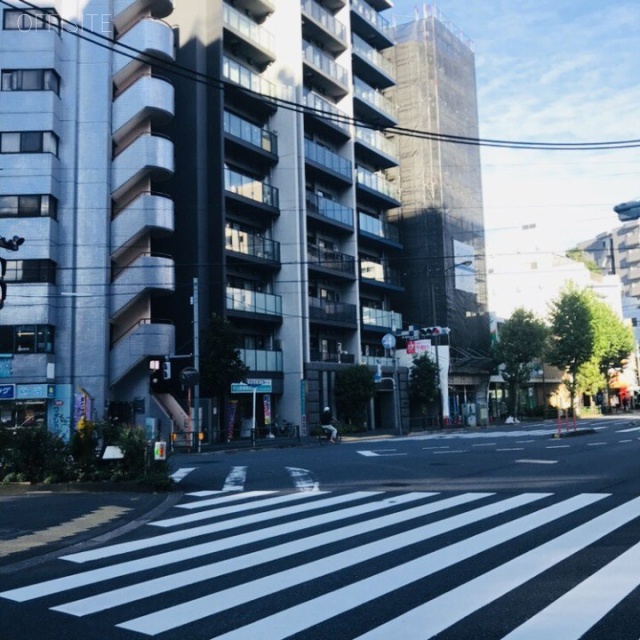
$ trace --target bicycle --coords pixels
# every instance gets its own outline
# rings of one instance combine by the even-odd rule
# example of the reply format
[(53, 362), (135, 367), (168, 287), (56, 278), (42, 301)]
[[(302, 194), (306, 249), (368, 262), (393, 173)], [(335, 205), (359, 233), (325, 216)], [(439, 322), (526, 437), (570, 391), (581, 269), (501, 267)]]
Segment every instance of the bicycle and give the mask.
[[(329, 430), (325, 428), (321, 425), (318, 430), (317, 438), (320, 445), (323, 446), (330, 443), (331, 438)], [(337, 425), (333, 425), (336, 427), (337, 431), (335, 439), (335, 444), (339, 444), (342, 440), (342, 437)]]

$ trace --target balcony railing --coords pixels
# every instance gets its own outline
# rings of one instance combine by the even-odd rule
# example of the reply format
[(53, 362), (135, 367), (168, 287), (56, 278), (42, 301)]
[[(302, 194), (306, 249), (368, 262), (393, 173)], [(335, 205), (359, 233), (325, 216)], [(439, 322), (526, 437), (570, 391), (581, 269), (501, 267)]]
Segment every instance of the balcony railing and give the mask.
[(401, 280), (399, 272), (385, 265), (375, 262), (367, 260), (360, 260), (360, 274), (362, 279), (371, 280), (396, 286), (401, 286)]
[(223, 74), (224, 78), (240, 86), (249, 90), (272, 98), (276, 98), (278, 93), (276, 85), (268, 81), (248, 68), (225, 56), (223, 58)]
[(367, 307), (362, 307), (362, 325), (384, 327), (392, 330), (401, 329), (402, 327), (402, 316), (400, 313)]
[(283, 355), (281, 350), (266, 350), (240, 349), (240, 356), (245, 365), (252, 371), (258, 371), (283, 372)]
[(394, 119), (397, 119), (397, 108), (396, 104), (387, 98), (381, 93), (360, 79), (356, 77), (354, 79), (354, 92), (355, 96), (374, 106), (378, 110), (388, 115)]
[(358, 126), (355, 126), (355, 135), (356, 139), (388, 156), (395, 158), (397, 155), (397, 147), (395, 142), (384, 136), (384, 134), (379, 131)]
[(303, 47), (303, 54), (304, 60), (318, 69), (333, 80), (338, 84), (346, 88), (348, 85), (348, 70), (337, 63), (329, 56), (311, 44), (305, 43)]
[(280, 243), (269, 239), (234, 229), (226, 229), (226, 249), (231, 251), (278, 263), (280, 260)]
[(337, 39), (346, 43), (346, 36), (347, 30), (345, 25), (334, 17), (329, 11), (313, 0), (302, 0), (302, 8), (303, 12), (312, 17), (314, 21), (321, 25), (327, 31), (336, 37)]
[(342, 253), (337, 251), (324, 249), (315, 245), (307, 244), (308, 260), (309, 264), (355, 276), (355, 260), (354, 256)]
[(225, 189), (230, 192), (272, 207), (279, 208), (279, 192), (277, 188), (245, 175), (239, 173), (225, 167), (224, 173), (225, 183)]
[(357, 167), (357, 182), (362, 185), (385, 195), (390, 198), (400, 201), (400, 195), (398, 187), (394, 184), (388, 181), (384, 175), (371, 172), (361, 167)]
[(226, 306), (227, 310), (244, 312), (276, 316), (282, 316), (282, 303), (281, 296), (256, 292), (248, 290), (227, 287), (226, 292)]
[(354, 222), (353, 209), (339, 203), (316, 194), (308, 193), (307, 191), (306, 198), (307, 211), (321, 216), (338, 223), (351, 227), (353, 227)]
[(380, 238), (396, 242), (400, 242), (399, 231), (397, 227), (377, 218), (361, 212), (359, 214), (359, 227), (360, 231), (376, 236)]
[(352, 32), (352, 40), (353, 50), (359, 55), (373, 65), (380, 69), (385, 74), (391, 78), (394, 78), (395, 74), (395, 68), (393, 63), (387, 59), (378, 51), (372, 47), (356, 34)]
[(392, 26), (385, 18), (378, 13), (368, 4), (362, 0), (352, 0), (351, 5), (352, 9), (354, 10), (381, 33), (392, 43), (393, 39)]
[(305, 139), (305, 155), (306, 159), (333, 171), (343, 176), (351, 182), (353, 176), (352, 169), (352, 164), (349, 160), (309, 139)]
[(348, 116), (328, 101), (317, 94), (307, 89), (304, 89), (303, 98), (305, 105), (314, 111), (314, 115), (326, 114), (326, 118), (333, 124), (339, 127), (349, 134), (350, 130), (350, 125), (348, 122)]
[(356, 305), (338, 302), (331, 302), (321, 299), (309, 297), (309, 314), (311, 320), (320, 321), (338, 322), (352, 324), (357, 324), (357, 316), (358, 310)]
[(260, 127), (243, 119), (232, 113), (224, 111), (223, 122), (224, 132), (231, 135), (272, 154), (277, 154), (277, 135), (269, 130)]
[(273, 35), (263, 27), (254, 22), (228, 4), (223, 3), (223, 18), (224, 24), (258, 45), (270, 51), (274, 51), (275, 39)]

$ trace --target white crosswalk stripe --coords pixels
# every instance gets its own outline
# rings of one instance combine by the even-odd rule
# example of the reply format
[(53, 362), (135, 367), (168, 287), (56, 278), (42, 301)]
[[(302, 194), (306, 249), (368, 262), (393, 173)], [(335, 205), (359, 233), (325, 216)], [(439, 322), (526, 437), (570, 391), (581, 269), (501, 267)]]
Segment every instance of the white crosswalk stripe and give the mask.
[[(563, 496), (542, 492), (502, 495), (494, 493), (362, 492), (338, 493), (311, 491), (287, 493), (230, 491), (226, 494), (193, 493), (166, 518), (151, 523), (143, 537), (64, 556), (55, 577), (30, 584), (25, 573), (25, 583), (0, 592), (0, 599), (43, 607), (70, 620), (105, 616), (124, 638), (158, 635), (173, 640), (202, 625), (195, 637), (223, 640), (285, 639), (293, 636), (313, 640), (336, 635), (338, 623), (341, 638), (367, 640), (423, 640), (464, 624), (472, 616), (491, 616), (501, 597), (518, 598), (530, 608), (527, 589), (533, 589), (542, 575), (560, 576), (563, 564), (606, 539), (609, 556), (583, 572), (558, 595), (487, 637), (529, 640), (550, 637), (577, 640), (630, 597), (640, 594), (640, 543), (627, 532), (629, 523), (640, 524), (640, 498), (621, 498), (604, 493)], [(417, 595), (405, 603), (406, 589)], [(467, 632), (456, 632), (455, 637), (469, 637)]]

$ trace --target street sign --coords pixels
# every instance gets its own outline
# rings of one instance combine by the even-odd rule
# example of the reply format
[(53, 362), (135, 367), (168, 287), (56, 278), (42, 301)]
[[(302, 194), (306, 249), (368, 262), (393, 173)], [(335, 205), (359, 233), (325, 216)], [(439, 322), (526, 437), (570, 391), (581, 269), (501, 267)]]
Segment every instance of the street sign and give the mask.
[(385, 334), (382, 339), (382, 344), (385, 349), (394, 349), (396, 345), (396, 339), (394, 335), (392, 334)]
[(181, 370), (179, 375), (181, 384), (185, 386), (196, 386), (199, 382), (199, 374), (198, 370), (192, 367), (187, 367)]
[(253, 381), (246, 383), (231, 383), (231, 394), (248, 393), (272, 393), (272, 385), (271, 380), (264, 380), (260, 381)]

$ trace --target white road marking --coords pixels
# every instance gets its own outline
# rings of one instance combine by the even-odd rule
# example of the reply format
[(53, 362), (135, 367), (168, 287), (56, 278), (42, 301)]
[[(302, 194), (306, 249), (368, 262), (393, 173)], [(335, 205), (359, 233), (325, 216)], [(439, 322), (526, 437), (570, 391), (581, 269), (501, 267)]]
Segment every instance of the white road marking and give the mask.
[(541, 464), (555, 464), (559, 461), (555, 460), (551, 460), (533, 459), (520, 459), (515, 461), (518, 463)]
[(190, 510), (230, 503), (268, 495), (273, 495), (276, 491), (255, 491), (251, 492), (243, 492), (239, 493), (231, 492), (216, 492), (218, 497), (205, 500), (196, 501), (178, 505), (177, 508), (186, 509)]
[(177, 483), (179, 482), (190, 473), (196, 469), (194, 468), (180, 468), (173, 473), (170, 477)]
[(304, 492), (315, 491), (315, 492), (319, 491), (319, 482), (314, 479), (313, 475), (309, 470), (293, 467), (286, 467), (286, 468), (292, 479), (297, 491)]
[(243, 491), (246, 478), (247, 470), (247, 466), (234, 466), (227, 476), (222, 490), (226, 492), (231, 491)]
[(371, 450), (362, 450), (356, 452), (361, 455), (367, 457), (378, 457), (401, 456), (406, 456), (408, 453), (396, 453), (390, 452), (396, 450), (379, 450), (375, 451)]

